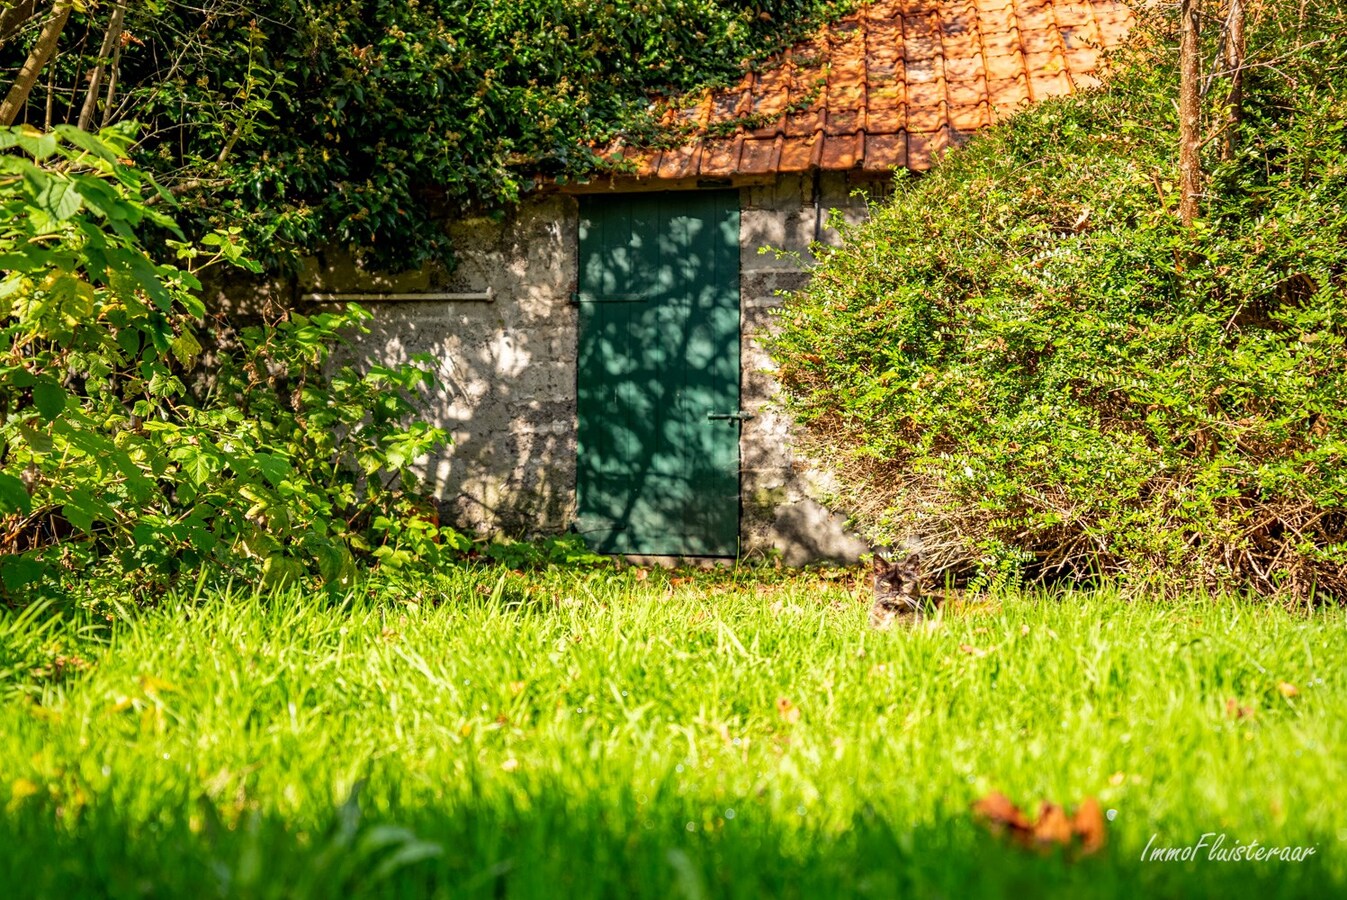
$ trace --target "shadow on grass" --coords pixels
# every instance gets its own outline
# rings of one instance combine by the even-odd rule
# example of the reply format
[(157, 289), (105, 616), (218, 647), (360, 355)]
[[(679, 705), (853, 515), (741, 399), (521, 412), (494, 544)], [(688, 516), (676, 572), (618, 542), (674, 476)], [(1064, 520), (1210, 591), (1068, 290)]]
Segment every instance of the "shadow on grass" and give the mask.
[[(827, 810), (773, 813), (747, 802), (712, 813), (674, 798), (650, 811), (623, 791), (606, 798), (522, 794), (475, 803), (472, 793), (444, 806), (408, 805), (377, 799), (349, 802), (303, 822), (252, 810), (228, 825), (204, 799), (129, 816), (107, 801), (86, 807), (73, 823), (58, 824), (56, 807), (47, 802), (14, 802), (0, 820), (0, 881), (9, 897), (315, 898), (320, 897), (588, 898), (1055, 897), (1342, 897), (1347, 889), (1340, 867), (1325, 856), (1337, 843), (1327, 835), (1307, 862), (1214, 862), (1201, 855), (1196, 862), (1141, 862), (1138, 853), (1110, 847), (1093, 857), (1075, 860), (1025, 851), (991, 837), (965, 818), (916, 824), (888, 821), (876, 814), (861, 814), (845, 826), (816, 824)], [(1192, 843), (1199, 835), (1167, 838), (1167, 845)]]

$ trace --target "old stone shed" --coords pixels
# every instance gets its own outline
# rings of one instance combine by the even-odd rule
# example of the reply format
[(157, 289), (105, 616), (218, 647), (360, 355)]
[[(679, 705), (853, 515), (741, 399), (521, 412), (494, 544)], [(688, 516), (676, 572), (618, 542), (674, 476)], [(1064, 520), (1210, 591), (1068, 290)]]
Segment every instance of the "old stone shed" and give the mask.
[[(430, 400), (427, 416), (450, 431), (454, 443), (425, 469), (446, 520), (477, 531), (533, 534), (578, 531), (598, 550), (638, 555), (741, 556), (776, 550), (791, 564), (821, 557), (853, 557), (866, 548), (845, 530), (843, 518), (817, 504), (817, 478), (792, 451), (789, 422), (773, 406), (772, 363), (760, 344), (783, 293), (804, 285), (810, 243), (835, 239), (826, 224), (833, 209), (852, 222), (866, 216), (866, 199), (886, 194), (896, 167), (925, 170), (942, 151), (1023, 104), (1092, 85), (1104, 50), (1120, 41), (1132, 19), (1117, 0), (876, 0), (758, 69), (733, 88), (690, 99), (669, 114), (694, 128), (686, 145), (664, 152), (617, 146), (630, 171), (592, 184), (541, 185), (504, 218), (449, 223), (460, 262), (451, 274), (429, 271), (391, 277), (367, 273), (337, 258), (320, 259), (296, 289), (300, 300), (319, 303), (356, 299), (374, 310), (376, 324), (358, 351), (389, 362), (427, 352), (438, 360), (444, 389)], [(792, 258), (759, 251), (766, 246), (800, 255)]]

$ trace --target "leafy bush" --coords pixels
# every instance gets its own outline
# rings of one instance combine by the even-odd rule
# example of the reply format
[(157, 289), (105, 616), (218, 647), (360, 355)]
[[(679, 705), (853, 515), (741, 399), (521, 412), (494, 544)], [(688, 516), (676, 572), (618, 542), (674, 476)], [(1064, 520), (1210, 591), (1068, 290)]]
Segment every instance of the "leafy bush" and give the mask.
[[(171, 241), (185, 267), (156, 262), (145, 252), (138, 233), (152, 227), (177, 231), (160, 206), (165, 195), (147, 175), (125, 164), (133, 132), (115, 127), (96, 137), (65, 126), (48, 135), (27, 128), (0, 130), (0, 160), (0, 322), (0, 528), (0, 578), (11, 593), (32, 584), (55, 565), (73, 566), (111, 554), (124, 569), (167, 575), (209, 560), (234, 569), (252, 559), (273, 580), (315, 570), (328, 580), (343, 581), (351, 576), (355, 552), (385, 557), (428, 537), (396, 515), (400, 498), (411, 494), (411, 463), (445, 439), (441, 431), (415, 419), (415, 395), (432, 377), (422, 367), (335, 369), (329, 357), (343, 330), (356, 326), (368, 315), (357, 308), (254, 324), (240, 330), (235, 341), (205, 351), (201, 333), (207, 310), (192, 292), (200, 288), (195, 272), (217, 261), (251, 266), (237, 233), (214, 233), (197, 246)], [(436, 528), (434, 540), (453, 534)]]
[[(1232, 160), (1217, 159), (1217, 142), (1208, 143), (1202, 217), (1189, 232), (1178, 223), (1174, 42), (1162, 24), (1122, 60), (1107, 88), (1029, 109), (953, 154), (926, 178), (901, 180), (895, 197), (821, 260), (810, 288), (784, 306), (776, 349), (786, 402), (804, 423), (805, 441), (840, 477), (840, 497), (876, 541), (919, 540), (940, 566), (991, 578), (1105, 574), (1162, 578), (1170, 584), (1241, 584), (1303, 596), (1314, 589), (1347, 595), (1347, 304), (1347, 14), (1333, 3), (1268, 5), (1250, 30), (1244, 115)], [(1208, 94), (1209, 104), (1226, 95), (1219, 77)]]

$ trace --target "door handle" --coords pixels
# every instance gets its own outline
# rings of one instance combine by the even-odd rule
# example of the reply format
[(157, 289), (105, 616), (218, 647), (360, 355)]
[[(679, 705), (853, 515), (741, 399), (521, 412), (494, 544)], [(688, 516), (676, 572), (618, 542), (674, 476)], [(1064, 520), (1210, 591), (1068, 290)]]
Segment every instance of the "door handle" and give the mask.
[(707, 413), (707, 420), (736, 420), (741, 422), (753, 419), (755, 415), (739, 411), (731, 413)]

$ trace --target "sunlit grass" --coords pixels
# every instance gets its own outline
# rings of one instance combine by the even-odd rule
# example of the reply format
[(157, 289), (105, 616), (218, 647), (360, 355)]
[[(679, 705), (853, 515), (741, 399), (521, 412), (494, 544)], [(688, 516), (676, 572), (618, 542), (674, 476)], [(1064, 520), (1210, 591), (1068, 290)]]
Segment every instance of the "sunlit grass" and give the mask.
[[(106, 619), (92, 613), (0, 620), (2, 691), (0, 881), (33, 896), (448, 896), (461, 897), (978, 896), (1027, 891), (1067, 896), (1318, 894), (1347, 887), (1347, 820), (1340, 811), (1347, 716), (1347, 634), (1342, 610), (1296, 613), (1224, 598), (1151, 605), (1104, 593), (1008, 596), (951, 609), (937, 627), (885, 633), (868, 630), (863, 592), (847, 573), (770, 576), (743, 570), (707, 575), (629, 570), (523, 576), (502, 570), (456, 571), (424, 583), (379, 586), (352, 600), (238, 590), (164, 598), (154, 609)], [(1043, 798), (1071, 806), (1092, 795), (1111, 813), (1106, 851), (1085, 860), (1028, 852), (988, 836), (969, 814), (969, 803), (995, 789), (1032, 808)], [(1317, 846), (1305, 863), (1142, 863), (1147, 841), (1188, 846), (1206, 832), (1226, 833), (1228, 842)]]

